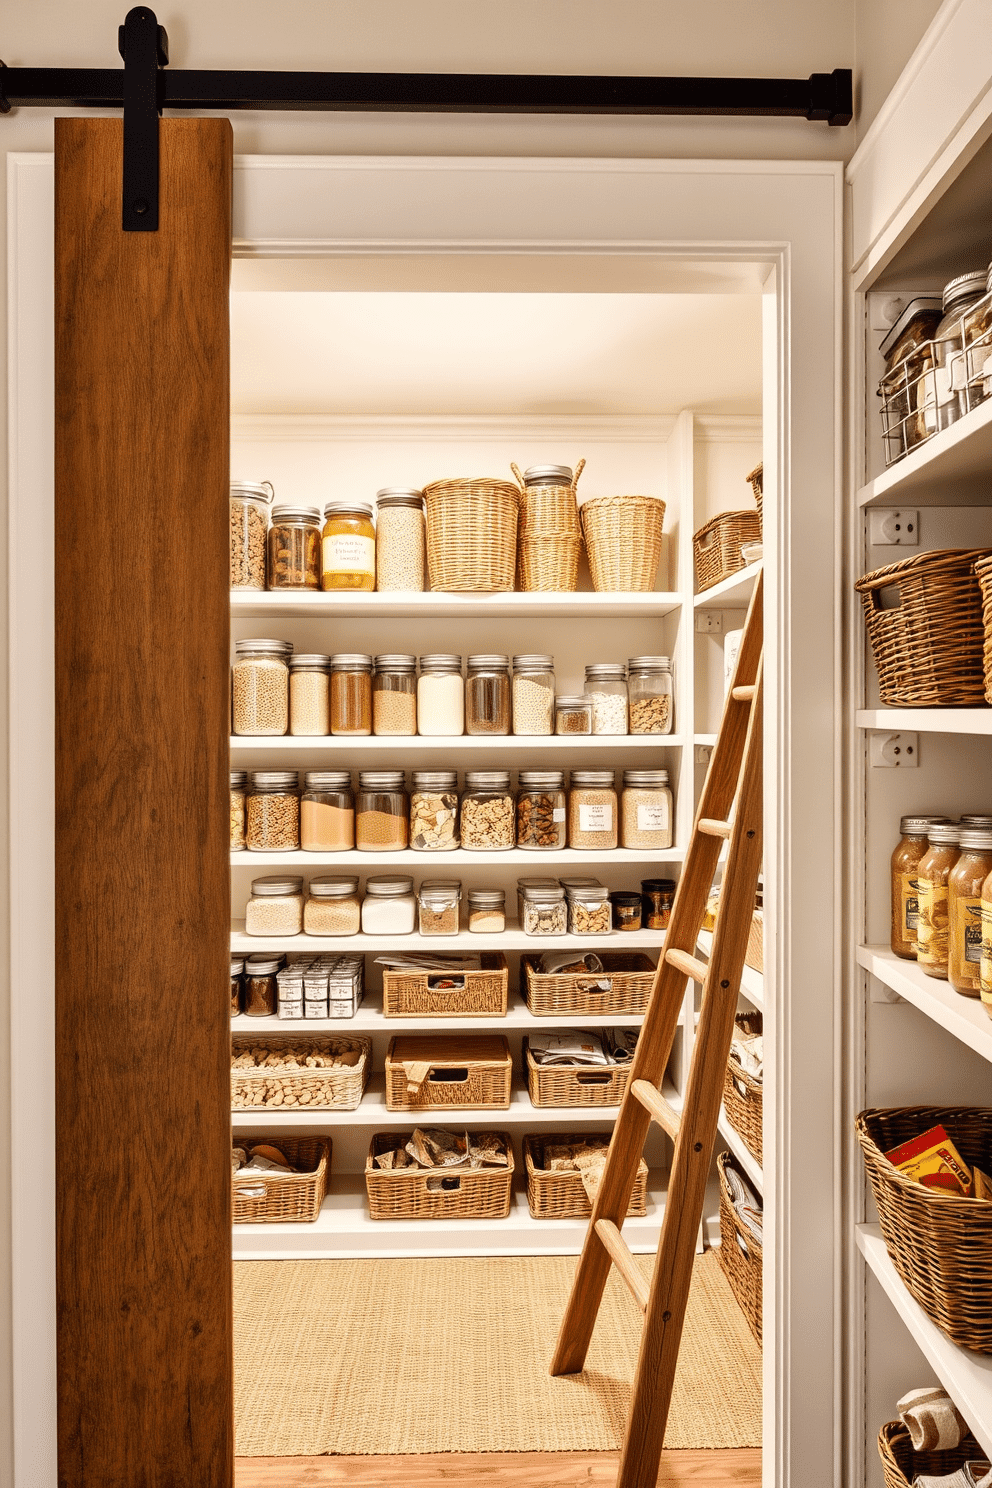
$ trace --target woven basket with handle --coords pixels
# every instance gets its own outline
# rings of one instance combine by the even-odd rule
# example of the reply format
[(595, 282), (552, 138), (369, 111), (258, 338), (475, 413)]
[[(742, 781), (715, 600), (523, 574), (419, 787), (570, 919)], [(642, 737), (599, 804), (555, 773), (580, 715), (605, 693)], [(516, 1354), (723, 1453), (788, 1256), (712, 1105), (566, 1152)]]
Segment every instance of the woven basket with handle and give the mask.
[(506, 592), (514, 589), (519, 501), (519, 489), (509, 482), (482, 478), (478, 479), (451, 479), (434, 482), (425, 488), (428, 563), (431, 589), (445, 592)]
[(703, 525), (693, 536), (693, 547), (697, 589), (703, 592), (747, 566), (740, 550), (743, 544), (761, 541), (761, 520), (757, 511), (733, 511), (719, 514)]
[(619, 495), (590, 498), (580, 507), (580, 518), (587, 549), (594, 588), (598, 592), (651, 592), (654, 587), (661, 555), (665, 502), (658, 498), (640, 495)]
[[(758, 1162), (762, 1161), (763, 1150), (762, 1143), (763, 1084), (743, 1069), (736, 1059), (730, 1057), (724, 1079), (724, 1106), (728, 1120)], [(736, 1014), (735, 1025), (743, 1032), (758, 1034), (762, 1032), (763, 1019), (760, 1011)]]
[(643, 952), (604, 952), (600, 953), (603, 971), (596, 973), (541, 973), (539, 959), (523, 956), (521, 963), (524, 996), (530, 1013), (537, 1017), (550, 1017), (571, 1014), (602, 1016), (636, 1014), (646, 1011), (656, 970), (654, 962)]
[(974, 1436), (968, 1433), (957, 1447), (942, 1450), (914, 1451), (908, 1427), (900, 1420), (885, 1423), (879, 1432), (878, 1447), (886, 1488), (910, 1488), (918, 1475), (942, 1477), (951, 1474), (968, 1462), (987, 1462), (986, 1455)]
[(249, 1136), (238, 1132), (235, 1145), (248, 1149), (260, 1142), (271, 1142), (299, 1171), (292, 1174), (233, 1172), (233, 1223), (316, 1222), (325, 1196), (330, 1172), (332, 1142), (326, 1137), (288, 1137), (280, 1135), (273, 1140), (268, 1133)]
[(366, 1164), (365, 1175), (371, 1220), (406, 1219), (434, 1220), (506, 1218), (509, 1214), (514, 1167), (512, 1142), (508, 1133), (497, 1133), (505, 1142), (508, 1161), (506, 1168), (487, 1167), (472, 1169), (467, 1165), (451, 1168), (382, 1170), (375, 1166), (375, 1155), (399, 1143), (405, 1146), (412, 1132), (390, 1133), (373, 1135)]
[[(578, 1170), (546, 1170), (545, 1165), (545, 1145), (570, 1145), (588, 1141), (589, 1134), (569, 1135), (556, 1133), (552, 1137), (531, 1133), (523, 1137), (523, 1153), (527, 1179), (528, 1206), (532, 1217), (540, 1219), (588, 1219), (593, 1210)], [(647, 1187), (649, 1172), (646, 1162), (641, 1157), (626, 1215), (644, 1217), (647, 1211)]]
[(582, 538), (575, 490), (586, 461), (580, 459), (574, 471), (571, 484), (559, 485), (542, 484), (527, 486), (517, 465), (512, 463), (511, 468), (520, 488), (520, 512), (517, 573), (519, 590), (530, 592), (574, 592), (577, 587)]
[(529, 1096), (534, 1108), (615, 1107), (620, 1105), (630, 1076), (630, 1064), (605, 1066), (543, 1065), (537, 1064), (525, 1038), (523, 1049)]
[(763, 1248), (739, 1220), (731, 1202), (725, 1172), (727, 1166), (736, 1167), (735, 1158), (728, 1152), (722, 1152), (717, 1162), (720, 1187), (720, 1219), (721, 1241), (718, 1253), (719, 1261), (754, 1337), (760, 1343), (762, 1339), (762, 1294)]

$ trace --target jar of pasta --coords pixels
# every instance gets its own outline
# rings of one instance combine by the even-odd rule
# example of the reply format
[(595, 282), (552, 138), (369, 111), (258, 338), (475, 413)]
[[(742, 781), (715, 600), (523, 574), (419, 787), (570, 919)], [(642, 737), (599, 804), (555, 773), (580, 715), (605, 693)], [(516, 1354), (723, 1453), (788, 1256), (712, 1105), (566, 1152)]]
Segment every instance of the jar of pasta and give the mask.
[(417, 701), (418, 732), (423, 736), (447, 737), (460, 736), (464, 733), (464, 687), (461, 656), (447, 653), (433, 653), (420, 657), (421, 674), (418, 682)]
[(630, 658), (628, 664), (628, 682), (630, 729), (631, 734), (670, 734), (673, 726), (673, 690), (670, 658), (663, 656), (641, 656)]
[(900, 825), (902, 836), (891, 857), (891, 928), (890, 941), (892, 952), (904, 959), (916, 960), (919, 902), (918, 867), (928, 848), (928, 831), (931, 826), (949, 822), (945, 816), (903, 816)]
[(247, 934), (261, 936), (290, 936), (300, 934), (302, 930), (303, 902), (303, 876), (289, 875), (270, 875), (252, 880), (249, 900), (246, 906), (245, 930)]
[(596, 663), (585, 666), (585, 692), (592, 701), (592, 733), (598, 735), (619, 735), (628, 733), (628, 692), (625, 665), (617, 663)]
[(300, 846), (300, 805), (297, 771), (252, 771), (250, 777), (247, 805), (246, 841), (249, 851), (277, 852), (298, 850)]
[(255, 638), (238, 640), (235, 644), (235, 660), (232, 667), (232, 725), (234, 734), (242, 736), (273, 736), (286, 734), (288, 726), (288, 659), (293, 650), (292, 642), (272, 639)]
[(584, 850), (616, 849), (618, 841), (618, 813), (614, 771), (572, 771), (570, 779), (568, 847)]
[(304, 910), (303, 930), (307, 934), (329, 936), (349, 936), (359, 933), (361, 908), (358, 892), (358, 877), (353, 875), (337, 876), (328, 875), (311, 878)]
[(509, 658), (504, 655), (469, 655), (467, 662), (467, 678), (465, 686), (465, 732), (470, 735), (509, 735), (511, 719), (511, 691), (509, 671)]
[(648, 848), (669, 849), (673, 841), (673, 801), (667, 770), (625, 770), (623, 776), (620, 817), (620, 845), (625, 848)]
[(521, 771), (518, 780), (519, 787), (516, 806), (517, 814), (517, 847), (530, 850), (559, 850), (565, 847), (567, 836), (566, 796), (563, 771)]
[(274, 496), (274, 489), (269, 482), (256, 483), (233, 481), (230, 486), (230, 586), (233, 591), (264, 591), (266, 587), (266, 545), (269, 520), (269, 508)]
[(409, 806), (403, 771), (362, 771), (359, 775), (359, 787), (356, 805), (356, 848), (361, 851), (374, 852), (402, 851), (409, 846)]
[(981, 918), (982, 891), (985, 881), (992, 872), (992, 831), (977, 828), (961, 830), (959, 839), (960, 855), (948, 878), (948, 980), (955, 990), (969, 997), (980, 997), (981, 986), (982, 923)]
[(461, 896), (461, 881), (450, 879), (427, 879), (422, 882), (418, 895), (419, 931), (421, 935), (456, 935), (459, 929), (459, 907)]
[(247, 772), (243, 770), (231, 770), (230, 775), (230, 850), (235, 851), (244, 850), (246, 846), (245, 829)]
[(417, 732), (417, 700), (416, 657), (411, 654), (383, 654), (375, 657), (373, 680), (373, 733), (378, 736), (414, 736)]
[(419, 592), (425, 590), (425, 525), (423, 492), (415, 488), (390, 487), (381, 489), (376, 497), (376, 588), (381, 592)]
[(325, 521), (322, 536), (322, 587), (325, 591), (342, 590), (373, 591), (375, 587), (375, 530), (372, 520), (372, 506), (362, 502), (333, 501), (324, 506)]
[(959, 857), (960, 827), (955, 824), (933, 825), (928, 832), (928, 848), (918, 866), (917, 960), (923, 971), (930, 976), (947, 980), (948, 974), (948, 878)]
[(355, 845), (355, 801), (349, 771), (310, 771), (305, 774), (300, 806), (300, 841), (302, 850), (316, 852), (351, 851)]
[(289, 733), (293, 736), (326, 736), (330, 731), (330, 656), (310, 653), (295, 653), (289, 657)]
[(330, 657), (330, 734), (337, 735), (367, 736), (372, 734), (372, 656), (362, 654), (340, 653)]
[(512, 726), (514, 735), (545, 736), (554, 733), (555, 682), (554, 659), (550, 654), (528, 653), (513, 656), (512, 709)]

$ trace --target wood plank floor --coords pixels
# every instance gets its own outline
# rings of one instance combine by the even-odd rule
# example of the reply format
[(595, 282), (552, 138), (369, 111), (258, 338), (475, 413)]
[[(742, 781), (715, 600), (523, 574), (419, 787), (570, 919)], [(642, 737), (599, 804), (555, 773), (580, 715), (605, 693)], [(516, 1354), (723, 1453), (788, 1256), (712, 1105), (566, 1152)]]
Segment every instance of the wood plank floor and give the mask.
[[(432, 1488), (435, 1484), (458, 1485), (464, 1488), (483, 1483), (490, 1488), (614, 1488), (619, 1453), (576, 1453), (449, 1454), (383, 1457), (242, 1458), (236, 1462), (236, 1488), (341, 1488)], [(761, 1481), (761, 1449), (717, 1449), (664, 1452), (658, 1488), (759, 1488)]]

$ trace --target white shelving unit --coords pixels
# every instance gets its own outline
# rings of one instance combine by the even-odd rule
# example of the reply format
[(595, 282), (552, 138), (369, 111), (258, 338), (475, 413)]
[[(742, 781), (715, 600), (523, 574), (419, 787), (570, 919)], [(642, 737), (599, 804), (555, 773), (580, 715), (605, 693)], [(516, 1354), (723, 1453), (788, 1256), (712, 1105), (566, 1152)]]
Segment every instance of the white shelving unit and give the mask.
[(905, 731), (962, 735), (966, 737), (992, 735), (992, 708), (894, 708), (880, 707), (856, 710), (856, 726), (868, 730)]
[[(458, 934), (444, 937), (422, 936), (416, 932), (404, 937), (360, 934), (346, 937), (323, 937), (303, 934), (291, 937), (260, 937), (244, 934), (244, 920), (232, 922), (231, 950), (248, 953), (264, 945), (283, 952), (328, 950), (357, 953), (397, 950), (462, 951), (498, 950), (537, 953), (549, 948), (551, 943), (526, 934), (510, 919), (506, 930), (500, 934), (484, 935), (462, 929)], [(554, 949), (586, 951), (591, 948), (621, 951), (632, 950), (655, 952), (664, 944), (665, 931), (643, 930), (632, 932), (613, 932), (606, 936), (568, 935), (554, 936)]]
[(708, 589), (694, 596), (693, 603), (695, 609), (728, 609), (746, 606), (750, 600), (756, 578), (762, 567), (759, 560)]

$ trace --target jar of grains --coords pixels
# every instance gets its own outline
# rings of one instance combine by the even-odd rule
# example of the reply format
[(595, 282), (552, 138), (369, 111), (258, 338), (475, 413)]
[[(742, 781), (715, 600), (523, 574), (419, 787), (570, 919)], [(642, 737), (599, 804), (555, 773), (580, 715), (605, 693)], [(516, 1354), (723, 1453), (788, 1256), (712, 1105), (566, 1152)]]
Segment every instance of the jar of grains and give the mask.
[(409, 654), (384, 654), (375, 657), (373, 681), (373, 734), (384, 736), (414, 736), (417, 732), (417, 701), (416, 656)]
[(233, 481), (230, 486), (230, 588), (239, 591), (263, 591), (266, 587), (266, 541), (269, 518), (269, 508), (274, 496), (274, 489), (269, 482), (254, 483)]
[(468, 891), (468, 929), (475, 933), (502, 933), (505, 929), (505, 891), (501, 889), (484, 889), (479, 888)]
[(621, 797), (620, 845), (625, 848), (671, 848), (673, 840), (673, 799), (667, 770), (625, 770), (623, 776), (623, 789)]
[(244, 958), (231, 956), (231, 1017), (238, 1015), (242, 1009)]
[(602, 885), (574, 889), (567, 897), (569, 934), (608, 934), (612, 927), (612, 916), (608, 889)]
[(569, 801), (569, 820), (568, 841), (570, 847), (585, 850), (616, 849), (618, 839), (617, 800), (614, 771), (572, 771)]
[(463, 848), (472, 851), (499, 851), (512, 849), (515, 844), (515, 824), (514, 797), (511, 789), (509, 772), (497, 771), (466, 772), (465, 785), (461, 806), (461, 843)]
[(564, 890), (559, 883), (545, 888), (537, 887), (525, 887), (522, 892), (522, 904), (521, 927), (524, 933), (537, 936), (565, 934), (567, 930), (568, 916)]
[(356, 811), (356, 846), (359, 851), (379, 852), (398, 851), (408, 848), (409, 806), (403, 771), (364, 771), (359, 773), (359, 786)]
[(316, 852), (335, 852), (353, 850), (355, 845), (355, 803), (349, 771), (336, 770), (332, 771), (312, 771), (305, 774), (300, 806), (300, 842), (302, 850)]
[(235, 851), (244, 850), (246, 846), (245, 829), (247, 772), (243, 770), (231, 770), (230, 775), (230, 850)]
[(278, 988), (277, 975), (283, 964), (282, 955), (254, 954), (246, 958), (244, 980), (243, 1009), (246, 1016), (257, 1017), (270, 1017), (276, 1014), (278, 1002)]
[(642, 913), (642, 922), (645, 929), (668, 929), (676, 888), (676, 881), (669, 879), (648, 879), (641, 881)]
[(948, 818), (939, 816), (906, 816), (901, 819), (900, 828), (902, 836), (890, 859), (891, 885), (891, 923), (890, 942), (892, 951), (901, 958), (915, 960), (917, 948), (918, 908), (918, 867), (928, 848), (928, 831), (931, 826), (948, 823)]
[(948, 979), (948, 878), (958, 859), (960, 827), (956, 824), (933, 825), (928, 832), (928, 848), (918, 866), (917, 961), (926, 974), (936, 978)]
[(369, 736), (372, 732), (372, 656), (363, 654), (339, 653), (330, 658), (330, 731), (332, 735)]
[(320, 876), (310, 880), (308, 897), (304, 909), (303, 932), (313, 935), (336, 936), (349, 936), (359, 933), (361, 913), (357, 876)]
[(330, 657), (322, 654), (294, 653), (289, 659), (289, 734), (295, 736), (324, 736), (330, 732)]
[(426, 879), (421, 884), (418, 896), (419, 920), (419, 931), (421, 935), (456, 935), (459, 929), (459, 907), (461, 896), (461, 884), (459, 880), (437, 879)]
[(248, 850), (272, 852), (298, 850), (300, 846), (300, 805), (298, 771), (254, 771), (250, 773), (246, 818), (246, 839)]
[(293, 650), (292, 642), (270, 639), (243, 639), (235, 642), (235, 659), (232, 669), (232, 727), (235, 735), (273, 736), (286, 734), (288, 726), (288, 658)]
[(427, 654), (420, 658), (421, 673), (418, 684), (417, 699), (418, 733), (423, 736), (461, 736), (464, 731), (464, 686), (461, 668), (461, 656), (447, 653)]
[(452, 770), (413, 773), (410, 803), (410, 847), (418, 851), (448, 851), (459, 847), (457, 773)]
[(248, 935), (270, 935), (287, 936), (301, 933), (303, 910), (303, 881), (302, 876), (271, 875), (252, 880), (250, 897), (246, 906), (245, 930)]
[(320, 553), (321, 541), (320, 518), (318, 510), (310, 507), (282, 505), (273, 508), (271, 525), (268, 535), (268, 584), (271, 589), (320, 590)]
[(673, 726), (673, 688), (670, 659), (663, 656), (641, 656), (630, 658), (628, 664), (628, 682), (630, 729), (631, 734), (669, 734)]
[(591, 697), (584, 695), (558, 695), (555, 701), (555, 731), (557, 735), (580, 734), (587, 735), (593, 733), (593, 706)]
[(469, 655), (467, 662), (467, 678), (465, 686), (465, 732), (470, 735), (509, 735), (511, 720), (511, 692), (509, 672), (509, 659), (506, 655)]
[(595, 663), (585, 667), (585, 693), (590, 697), (592, 704), (592, 733), (599, 735), (620, 735), (628, 733), (628, 695), (625, 666), (619, 663)]
[(530, 850), (557, 850), (565, 847), (567, 835), (566, 797), (563, 771), (524, 771), (519, 774), (519, 787), (516, 806), (517, 816), (516, 846)]
[(376, 501), (376, 588), (381, 592), (413, 591), (418, 592), (425, 590), (425, 533), (424, 500), (422, 491), (414, 488), (389, 487), (378, 491)]
[(322, 537), (322, 586), (325, 591), (338, 590), (374, 591), (375, 585), (375, 530), (372, 520), (372, 509), (369, 503), (334, 501), (324, 506), (325, 521)]
[(959, 839), (960, 855), (948, 878), (948, 980), (955, 990), (970, 997), (981, 997), (982, 922), (981, 917), (982, 894), (985, 881), (992, 872), (992, 830), (969, 828), (961, 830)]
[(518, 735), (545, 736), (554, 733), (555, 693), (554, 658), (548, 654), (521, 654), (513, 657), (512, 716), (513, 734)]
[(629, 891), (613, 891), (610, 895), (613, 929), (620, 931), (639, 931), (642, 927), (642, 897), (640, 893)]
[(379, 935), (409, 934), (414, 931), (417, 903), (413, 890), (413, 878), (406, 875), (378, 875), (367, 878), (361, 914), (361, 925), (363, 933)]

